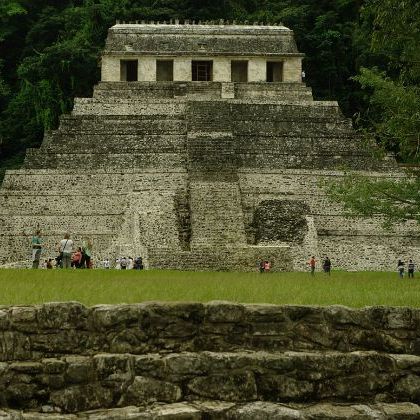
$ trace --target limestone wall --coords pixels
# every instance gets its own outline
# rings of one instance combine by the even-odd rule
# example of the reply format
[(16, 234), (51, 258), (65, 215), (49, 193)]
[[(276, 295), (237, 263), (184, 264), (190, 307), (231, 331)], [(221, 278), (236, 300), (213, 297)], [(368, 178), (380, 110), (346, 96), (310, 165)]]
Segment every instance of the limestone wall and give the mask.
[(2, 307), (0, 311), (0, 361), (30, 360), (34, 361), (68, 355), (88, 356), (97, 353), (129, 353), (139, 355), (158, 352), (235, 351), (239, 349), (281, 351), (303, 351), (332, 350), (345, 352), (362, 351), (377, 351), (396, 354), (401, 353), (420, 356), (420, 310), (411, 308), (370, 307), (362, 309), (353, 309), (340, 306), (326, 307), (305, 306), (249, 305), (224, 302), (198, 303), (147, 303), (127, 305), (100, 305), (90, 308), (74, 302), (64, 304), (58, 303), (30, 306)]
[[(123, 418), (131, 412), (133, 418), (175, 419), (188, 408), (194, 416), (187, 419), (257, 418), (271, 412), (275, 419), (298, 418), (311, 420), (334, 413), (336, 419), (360, 418), (415, 419), (420, 411), (419, 377), (420, 355), (420, 313), (419, 309), (375, 307), (352, 309), (340, 306), (326, 307), (302, 306), (246, 305), (226, 302), (194, 303), (147, 303), (115, 306), (103, 305), (88, 308), (76, 302), (26, 306), (4, 307), (0, 308), (0, 409), (13, 416), (11, 409), (34, 410), (31, 418), (67, 418), (66, 414), (97, 409), (101, 411), (77, 415), (86, 418)], [(158, 409), (169, 410), (166, 417), (158, 417)], [(250, 417), (240, 416), (248, 412)]]

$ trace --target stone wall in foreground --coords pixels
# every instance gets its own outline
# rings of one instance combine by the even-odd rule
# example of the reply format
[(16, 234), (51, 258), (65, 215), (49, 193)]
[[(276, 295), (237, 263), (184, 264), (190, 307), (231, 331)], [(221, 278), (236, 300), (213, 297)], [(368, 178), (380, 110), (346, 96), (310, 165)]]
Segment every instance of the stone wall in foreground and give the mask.
[(361, 309), (352, 309), (340, 306), (324, 307), (304, 306), (248, 305), (221, 302), (199, 303), (148, 303), (124, 305), (100, 305), (89, 308), (74, 302), (70, 303), (51, 303), (38, 306), (4, 307), (0, 309), (0, 361), (5, 362), (29, 360), (33, 361), (70, 355), (89, 356), (99, 353), (128, 353), (135, 354), (213, 351), (231, 352), (241, 350), (257, 351), (262, 350), (282, 352), (287, 351), (319, 351), (330, 350), (342, 352), (373, 351), (420, 356), (420, 309), (404, 308), (372, 307)]
[(56, 418), (215, 419), (233, 418), (314, 419), (326, 418), (343, 419), (418, 419), (420, 398), (420, 309), (377, 307), (355, 309), (339, 306), (326, 307), (304, 306), (248, 305), (225, 302), (193, 303), (148, 303), (125, 305), (100, 305), (89, 308), (76, 302), (0, 308), (0, 414), (9, 419), (32, 418)]

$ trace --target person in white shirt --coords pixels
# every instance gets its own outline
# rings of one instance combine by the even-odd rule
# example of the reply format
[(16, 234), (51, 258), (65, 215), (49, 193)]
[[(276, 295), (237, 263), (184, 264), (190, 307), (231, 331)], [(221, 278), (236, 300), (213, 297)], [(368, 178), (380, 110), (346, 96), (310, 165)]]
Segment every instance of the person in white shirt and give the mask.
[(110, 269), (110, 262), (108, 258), (106, 258), (103, 262), (103, 268), (106, 269)]
[(64, 268), (70, 268), (71, 266), (71, 257), (73, 249), (73, 242), (70, 238), (69, 232), (64, 235), (64, 239), (60, 241), (59, 247), (59, 251), (62, 257), (61, 260), (61, 267)]

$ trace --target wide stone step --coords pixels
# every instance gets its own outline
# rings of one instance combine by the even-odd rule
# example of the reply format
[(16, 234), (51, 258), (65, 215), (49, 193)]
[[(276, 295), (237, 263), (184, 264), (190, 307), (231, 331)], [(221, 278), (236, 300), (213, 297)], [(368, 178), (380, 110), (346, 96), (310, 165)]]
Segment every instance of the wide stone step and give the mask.
[[(123, 200), (125, 195), (134, 190), (157, 191), (165, 191), (186, 188), (187, 180), (186, 170), (161, 171), (157, 170), (146, 171), (123, 168), (116, 171), (105, 168), (92, 170), (88, 172), (81, 171), (75, 172), (71, 169), (65, 168), (61, 170), (52, 169), (30, 170), (16, 170), (7, 172), (0, 192), (6, 195), (18, 195), (23, 194), (27, 197), (34, 195), (42, 195), (45, 206), (49, 196), (59, 195), (64, 196), (73, 195), (78, 196), (89, 195), (93, 196), (100, 195), (117, 196), (118, 201)], [(90, 186), (88, 190), (81, 188), (86, 185)]]
[(172, 152), (164, 153), (152, 153), (154, 152), (143, 153), (139, 151), (133, 152), (127, 151), (124, 153), (119, 152), (113, 153), (88, 153), (81, 151), (74, 153), (44, 153), (35, 149), (27, 149), (26, 155), (23, 167), (29, 169), (41, 169), (45, 168), (54, 169), (77, 169), (81, 171), (86, 171), (98, 169), (106, 169), (123, 170), (146, 169), (159, 169), (163, 172), (168, 169), (183, 168), (187, 167), (187, 156), (183, 153)]
[(117, 115), (103, 116), (71, 115), (65, 115), (60, 118), (60, 126), (58, 131), (63, 134), (70, 133), (78, 135), (89, 134), (116, 134), (120, 135), (131, 134), (139, 135), (146, 134), (156, 135), (157, 134), (186, 134), (186, 125), (184, 117), (168, 116), (115, 116)]
[(217, 249), (208, 247), (199, 246), (190, 250), (181, 251), (167, 248), (157, 247), (149, 249), (148, 253), (149, 265), (154, 268), (161, 269), (193, 270), (198, 271), (238, 271), (257, 272), (257, 263), (260, 259), (269, 260), (272, 264), (272, 271), (276, 272), (283, 271), (290, 271), (292, 268), (292, 258), (290, 254), (290, 248), (286, 246), (282, 247), (277, 246), (251, 247), (232, 247), (226, 246), (226, 243), (220, 243)]
[(185, 151), (186, 145), (186, 136), (182, 135), (172, 134), (145, 135), (127, 134), (123, 135), (114, 133), (89, 133), (78, 135), (71, 133), (62, 134), (55, 132), (52, 137), (51, 141), (41, 147), (39, 151), (50, 153), (57, 152), (55, 153), (82, 151), (86, 153), (91, 153), (93, 149), (97, 153), (124, 153), (133, 152), (160, 153)]
[(323, 170), (339, 170), (347, 165), (351, 166), (354, 170), (370, 170), (391, 169), (386, 161), (372, 160), (368, 153), (362, 151), (357, 153), (348, 152), (340, 154), (336, 154), (329, 152), (311, 152), (291, 154), (267, 151), (253, 154), (238, 154), (237, 158), (241, 166), (249, 169), (260, 170), (302, 169)]
[(125, 305), (100, 305), (89, 308), (77, 302), (67, 303), (55, 303), (25, 307), (1, 307), (0, 312), (0, 361), (7, 361), (50, 358), (69, 354), (88, 355), (98, 352), (145, 354), (164, 351), (169, 352), (210, 350), (215, 351), (262, 350), (278, 351), (295, 350), (313, 351), (337, 350), (343, 352), (362, 350), (374, 350), (382, 352), (420, 355), (420, 309), (408, 308), (369, 307), (361, 309), (352, 309), (341, 306), (324, 307), (308, 306), (249, 305), (224, 302), (194, 303), (148, 303)]
[(171, 403), (201, 399), (239, 403), (254, 401), (265, 401), (287, 403), (296, 403), (332, 401), (344, 403), (407, 402), (420, 403), (420, 357), (408, 355), (395, 355), (373, 352), (353, 352), (349, 353), (331, 352), (289, 352), (279, 353), (257, 352), (219, 353), (210, 352), (183, 353), (133, 355), (127, 354), (97, 354), (93, 356), (70, 356), (29, 361), (2, 363), (0, 375), (0, 406), (11, 408), (40, 408), (46, 404), (68, 413), (100, 408), (108, 408), (133, 405), (146, 405), (154, 402)]
[(92, 410), (73, 414), (65, 414), (52, 412), (48, 413), (54, 407), (44, 406), (44, 412), (28, 411), (0, 410), (0, 418), (7, 420), (36, 420), (40, 419), (57, 420), (124, 420), (128, 419), (135, 420), (240, 420), (339, 420), (418, 420), (420, 416), (420, 407), (416, 404), (404, 402), (400, 403), (350, 404), (323, 403), (310, 405), (303, 404), (299, 405), (288, 405), (266, 402), (255, 402), (240, 404), (221, 401), (195, 401), (170, 404), (155, 404), (149, 407), (143, 407), (129, 406), (120, 408)]
[(150, 115), (167, 117), (168, 116), (178, 116), (185, 113), (186, 104), (175, 100), (167, 100), (149, 101), (130, 99), (114, 99), (111, 101), (89, 98), (75, 98), (74, 107), (72, 114), (75, 115), (92, 115), (96, 116), (119, 115), (127, 115), (146, 116)]

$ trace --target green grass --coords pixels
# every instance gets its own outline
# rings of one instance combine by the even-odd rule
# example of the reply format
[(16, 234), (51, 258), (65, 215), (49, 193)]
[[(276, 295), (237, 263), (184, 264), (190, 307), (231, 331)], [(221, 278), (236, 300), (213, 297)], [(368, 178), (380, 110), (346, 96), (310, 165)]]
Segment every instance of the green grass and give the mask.
[(413, 280), (398, 278), (397, 273), (367, 272), (333, 272), (330, 278), (318, 272), (313, 279), (308, 273), (271, 273), (267, 274), (245, 273), (155, 271), (85, 270), (0, 270), (0, 305), (31, 304), (55, 301), (79, 301), (88, 306), (98, 304), (132, 303), (150, 301), (194, 301), (227, 300), (237, 302), (287, 304), (329, 305), (338, 304), (354, 307), (379, 305), (420, 307), (420, 276)]

